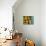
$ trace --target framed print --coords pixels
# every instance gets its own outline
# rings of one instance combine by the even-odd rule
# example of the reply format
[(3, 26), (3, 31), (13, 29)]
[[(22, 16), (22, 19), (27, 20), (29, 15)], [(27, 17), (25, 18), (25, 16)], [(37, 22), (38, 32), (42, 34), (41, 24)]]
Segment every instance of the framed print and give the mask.
[(34, 24), (34, 16), (23, 16), (23, 24)]

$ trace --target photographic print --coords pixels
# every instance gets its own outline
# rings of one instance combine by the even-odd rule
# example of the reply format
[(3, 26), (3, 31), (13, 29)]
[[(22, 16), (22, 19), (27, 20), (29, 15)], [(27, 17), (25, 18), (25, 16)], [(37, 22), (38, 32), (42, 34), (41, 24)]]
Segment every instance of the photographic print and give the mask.
[(23, 24), (34, 24), (34, 16), (23, 16)]

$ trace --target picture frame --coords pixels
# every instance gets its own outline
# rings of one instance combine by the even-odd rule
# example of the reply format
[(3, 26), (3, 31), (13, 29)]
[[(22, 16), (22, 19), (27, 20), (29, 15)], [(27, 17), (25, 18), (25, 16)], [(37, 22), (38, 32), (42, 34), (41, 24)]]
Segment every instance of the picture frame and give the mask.
[(23, 16), (23, 24), (27, 25), (32, 24), (30, 25), (34, 24), (34, 16)]

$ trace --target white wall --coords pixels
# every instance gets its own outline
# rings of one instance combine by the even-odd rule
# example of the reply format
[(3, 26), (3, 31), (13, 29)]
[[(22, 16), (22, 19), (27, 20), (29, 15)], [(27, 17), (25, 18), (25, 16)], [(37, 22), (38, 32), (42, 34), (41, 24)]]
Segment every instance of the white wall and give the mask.
[(46, 0), (42, 0), (41, 3), (41, 17), (40, 15), (41, 19), (41, 23), (40, 21), (41, 25), (41, 34), (42, 46), (46, 46)]
[[(41, 46), (41, 33), (40, 35), (41, 31), (40, 21), (41, 11), (41, 0), (23, 0), (23, 1), (19, 6), (18, 4), (17, 8), (15, 7), (16, 5), (13, 6), (16, 8), (13, 9), (14, 11), (15, 24), (15, 28), (20, 32), (23, 32), (25, 38), (28, 37), (26, 38), (31, 39), (35, 41), (36, 45), (37, 46)], [(23, 22), (23, 16), (34, 16), (34, 24), (32, 25), (24, 25)]]
[[(46, 0), (41, 0), (41, 2), (40, 2), (40, 0), (28, 0), (29, 2), (28, 3), (27, 2), (25, 3), (25, 2), (24, 3), (22, 2), (21, 5), (17, 5), (17, 9), (16, 6), (14, 5), (14, 9), (15, 10), (14, 13), (16, 16), (15, 16), (15, 27), (19, 32), (23, 32), (25, 37), (26, 36), (27, 38), (31, 38), (32, 39), (33, 38), (36, 41), (37, 46), (46, 46)], [(23, 25), (23, 19), (22, 19), (22, 16), (25, 16), (26, 15), (28, 16), (29, 15), (29, 16), (34, 16), (34, 25)], [(43, 45), (39, 45), (39, 43)], [(41, 3), (41, 6), (40, 6), (40, 3)], [(29, 35), (26, 35), (26, 34), (29, 34)], [(40, 8), (42, 8), (40, 9)], [(40, 11), (42, 11), (40, 12)], [(29, 35), (31, 35), (29, 36)], [(35, 12), (34, 11), (35, 11)], [(40, 14), (41, 13), (41, 14)], [(30, 36), (31, 36), (31, 37)]]

